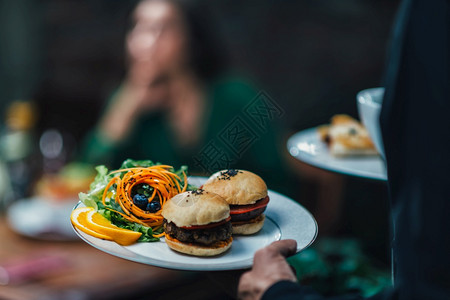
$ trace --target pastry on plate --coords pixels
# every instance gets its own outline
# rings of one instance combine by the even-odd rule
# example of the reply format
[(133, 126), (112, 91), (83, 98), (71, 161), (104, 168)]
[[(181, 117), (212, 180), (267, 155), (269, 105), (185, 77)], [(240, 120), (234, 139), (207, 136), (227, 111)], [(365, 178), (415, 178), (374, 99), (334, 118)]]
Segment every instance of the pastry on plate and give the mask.
[(338, 157), (364, 155), (377, 155), (377, 152), (366, 128), (357, 120), (347, 115), (339, 114), (332, 117), (330, 125), (325, 125), (319, 126), (317, 130), (321, 140), (326, 143), (331, 154)]

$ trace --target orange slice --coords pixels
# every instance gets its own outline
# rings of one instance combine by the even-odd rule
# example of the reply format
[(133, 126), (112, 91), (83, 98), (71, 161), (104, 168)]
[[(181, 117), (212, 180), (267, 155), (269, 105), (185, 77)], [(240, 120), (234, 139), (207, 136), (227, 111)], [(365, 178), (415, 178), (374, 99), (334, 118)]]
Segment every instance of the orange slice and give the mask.
[(92, 236), (102, 239), (109, 240), (113, 240), (113, 238), (107, 235), (103, 234), (100, 233), (90, 228), (90, 226), (87, 221), (87, 215), (88, 213), (93, 211), (95, 212), (94, 208), (90, 207), (80, 207), (72, 211), (71, 216), (71, 221), (74, 226), (81, 231)]
[(110, 237), (116, 242), (121, 245), (129, 245), (134, 243), (138, 240), (142, 233), (120, 228), (114, 225), (108, 220), (100, 214), (95, 211), (96, 210), (92, 210), (86, 213), (86, 220), (89, 228), (99, 233)]

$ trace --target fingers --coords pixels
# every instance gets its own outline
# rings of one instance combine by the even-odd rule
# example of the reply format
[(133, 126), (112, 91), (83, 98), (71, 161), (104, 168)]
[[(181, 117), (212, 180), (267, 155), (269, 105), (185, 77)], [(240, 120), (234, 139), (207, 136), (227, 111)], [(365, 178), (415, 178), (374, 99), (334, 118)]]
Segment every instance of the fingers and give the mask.
[[(279, 266), (284, 265), (291, 271), (285, 259), (290, 256), (295, 254), (297, 249), (297, 244), (295, 240), (287, 239), (289, 240), (282, 240), (274, 242), (268, 246), (257, 251), (254, 256), (253, 270), (258, 270), (266, 268), (268, 264), (273, 263), (277, 264)], [(295, 275), (295, 272), (292, 274)]]
[(273, 242), (268, 248), (272, 251), (273, 251), (280, 254), (284, 257), (286, 258), (295, 254), (296, 254), (297, 250), (297, 243), (295, 240), (289, 239), (285, 239), (287, 240), (281, 240)]
[(280, 240), (273, 243), (266, 247), (259, 250), (255, 253), (253, 265), (252, 269), (241, 276), (238, 288), (238, 295), (239, 299), (251, 300), (260, 298), (269, 287), (282, 280), (297, 281), (295, 269), (292, 268), (287, 262), (285, 258), (296, 253), (297, 248), (297, 244), (295, 240)]
[(290, 268), (295, 277), (297, 277), (297, 272), (295, 268), (291, 265), (289, 265)]
[(257, 280), (252, 272), (247, 272), (242, 275), (238, 284), (237, 298), (240, 300), (244, 300), (257, 299), (258, 295), (262, 295), (262, 291), (259, 291), (259, 289), (255, 284), (255, 280)]

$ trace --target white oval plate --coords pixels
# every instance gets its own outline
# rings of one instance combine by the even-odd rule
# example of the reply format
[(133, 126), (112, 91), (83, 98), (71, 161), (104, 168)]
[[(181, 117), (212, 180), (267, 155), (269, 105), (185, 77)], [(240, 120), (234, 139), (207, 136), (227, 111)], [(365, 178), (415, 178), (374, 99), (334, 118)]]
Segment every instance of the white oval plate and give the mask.
[(16, 232), (25, 236), (42, 240), (57, 241), (68, 241), (78, 239), (77, 235), (73, 232), (70, 220), (70, 214), (75, 203), (77, 203), (78, 199), (67, 199), (57, 202), (36, 196), (19, 200), (11, 204), (7, 211), (7, 218), (9, 226)]
[(329, 152), (326, 144), (321, 141), (316, 128), (311, 128), (299, 132), (290, 137), (287, 143), (287, 147), (290, 154), (299, 160), (308, 164), (327, 170), (349, 175), (371, 179), (386, 181), (387, 179), (387, 174), (384, 162), (380, 156), (366, 156), (336, 157), (332, 156)]
[[(128, 246), (122, 246), (117, 243), (96, 238), (86, 234), (74, 228), (75, 232), (86, 242), (100, 250), (118, 257), (137, 262), (165, 268), (182, 270), (203, 271), (211, 271), (244, 269), (252, 267), (254, 253), (274, 241), (282, 239), (295, 239), (297, 243), (297, 252), (307, 247), (315, 240), (318, 230), (316, 221), (308, 211), (290, 198), (269, 190), (270, 201), (265, 212), (266, 220), (261, 231), (251, 236), (234, 236), (232, 247), (226, 252), (216, 257), (197, 257), (182, 254), (169, 249), (162, 237), (161, 242), (138, 243)], [(206, 178), (196, 177), (190, 177), (188, 183), (199, 186), (204, 182)], [(75, 208), (84, 205), (80, 202)]]

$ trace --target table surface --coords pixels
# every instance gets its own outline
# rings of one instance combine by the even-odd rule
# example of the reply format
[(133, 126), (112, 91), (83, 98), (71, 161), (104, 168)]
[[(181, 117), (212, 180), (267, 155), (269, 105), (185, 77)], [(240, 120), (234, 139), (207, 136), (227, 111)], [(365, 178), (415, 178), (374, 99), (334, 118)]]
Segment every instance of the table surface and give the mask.
[(9, 228), (4, 216), (0, 214), (0, 267), (15, 264), (21, 265), (26, 261), (41, 257), (58, 257), (58, 266), (51, 271), (43, 271), (41, 276), (19, 283), (0, 286), (0, 299), (96, 299), (129, 299), (133, 296), (133, 292), (145, 290), (149, 291), (179, 285), (194, 274), (149, 266), (124, 260), (102, 252), (81, 241), (63, 242), (51, 242), (28, 238), (18, 235)]

